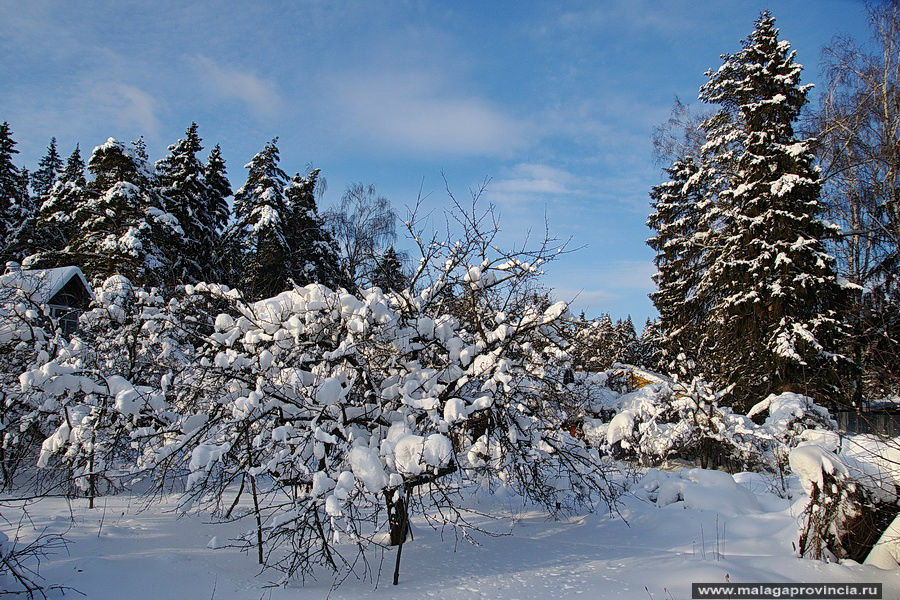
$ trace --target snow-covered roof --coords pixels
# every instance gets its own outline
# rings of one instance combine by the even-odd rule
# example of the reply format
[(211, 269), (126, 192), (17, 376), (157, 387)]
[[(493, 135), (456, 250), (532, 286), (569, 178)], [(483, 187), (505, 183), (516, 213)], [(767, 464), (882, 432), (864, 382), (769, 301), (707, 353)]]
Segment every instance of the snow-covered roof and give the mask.
[(95, 297), (81, 269), (74, 266), (58, 267), (59, 268), (26, 270), (17, 271), (0, 276), (0, 288), (15, 288), (23, 291), (39, 304), (46, 304), (52, 299), (74, 278), (78, 278), (90, 297)]
[(618, 362), (612, 365), (612, 370), (616, 375), (620, 375), (630, 373), (636, 378), (637, 388), (653, 383), (673, 383), (672, 379), (661, 374), (646, 370), (633, 365)]

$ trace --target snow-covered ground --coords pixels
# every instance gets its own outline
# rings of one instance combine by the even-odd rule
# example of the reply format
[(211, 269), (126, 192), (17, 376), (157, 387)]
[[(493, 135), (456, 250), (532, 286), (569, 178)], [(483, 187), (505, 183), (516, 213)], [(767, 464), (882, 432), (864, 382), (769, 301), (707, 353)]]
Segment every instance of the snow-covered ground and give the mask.
[[(494, 516), (477, 518), (477, 523), (503, 536), (476, 535), (477, 546), (455, 538), (453, 531), (433, 531), (422, 519), (416, 521), (415, 540), (404, 547), (399, 586), (389, 585), (395, 549), (385, 551), (380, 581), (348, 579), (334, 592), (328, 574), (317, 581), (272, 587), (279, 574), (259, 571), (254, 557), (225, 546), (228, 539), (250, 524), (219, 524), (199, 515), (177, 517), (172, 511), (174, 498), (145, 510), (142, 498), (122, 494), (101, 499), (91, 511), (84, 500), (45, 499), (28, 507), (31, 520), (19, 533), (27, 537), (41, 531), (64, 533), (69, 545), (41, 562), (41, 573), (47, 583), (72, 587), (92, 600), (131, 600), (204, 599), (217, 600), (330, 598), (625, 598), (670, 600), (691, 598), (691, 582), (883, 582), (885, 598), (900, 598), (900, 570), (884, 570), (851, 562), (832, 564), (795, 558), (792, 545), (797, 539), (797, 518), (808, 500), (794, 480), (794, 500), (785, 500), (770, 493), (764, 476), (682, 469), (674, 472), (652, 472), (621, 500), (620, 516), (597, 512), (553, 521), (545, 513), (523, 507), (515, 497), (502, 493), (476, 500), (477, 508)], [(5, 522), (0, 528), (12, 537), (15, 527)], [(12, 520), (16, 515), (4, 509), (3, 517)], [(371, 557), (377, 568), (381, 555)], [(65, 597), (83, 597), (71, 591)]]

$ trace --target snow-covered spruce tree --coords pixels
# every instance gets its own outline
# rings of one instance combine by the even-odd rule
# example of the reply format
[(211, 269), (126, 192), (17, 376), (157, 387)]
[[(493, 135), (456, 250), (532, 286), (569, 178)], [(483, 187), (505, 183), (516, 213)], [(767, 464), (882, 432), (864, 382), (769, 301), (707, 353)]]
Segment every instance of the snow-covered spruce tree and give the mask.
[(706, 188), (702, 185), (698, 165), (692, 157), (676, 159), (666, 170), (668, 180), (651, 189), (652, 209), (647, 224), (657, 233), (646, 242), (656, 251), (655, 263), (657, 270), (653, 277), (658, 289), (650, 295), (660, 315), (659, 322), (661, 354), (660, 365), (666, 372), (677, 372), (675, 363), (697, 358), (699, 349), (698, 335), (702, 330), (705, 309), (696, 288), (702, 276), (702, 263), (707, 255), (702, 236), (698, 235), (703, 214), (708, 207)]
[(617, 321), (615, 331), (616, 341), (616, 345), (619, 350), (619, 354), (616, 361), (629, 364), (636, 364), (639, 354), (637, 333), (630, 315), (623, 320)]
[(12, 138), (12, 133), (8, 122), (3, 122), (0, 126), (0, 250), (4, 249), (7, 235), (14, 224), (14, 212), (23, 201), (23, 191), (21, 187), (21, 170), (13, 164), (13, 155), (19, 152), (15, 149), (16, 143)]
[(59, 180), (66, 182), (72, 182), (81, 185), (86, 185), (85, 174), (85, 163), (81, 155), (80, 148), (80, 144), (76, 144), (76, 147), (67, 159), (65, 165), (62, 169), (59, 175)]
[(227, 175), (226, 163), (221, 153), (220, 145), (216, 144), (211, 151), (204, 166), (204, 174), (210, 194), (207, 212), (215, 217), (216, 229), (220, 231), (226, 226), (230, 217), (230, 210), (228, 200), (233, 194)]
[(31, 176), (31, 183), (32, 191), (38, 199), (42, 199), (49, 191), (58, 177), (63, 167), (63, 163), (57, 149), (56, 137), (52, 137), (46, 153), (39, 162), (38, 169), (33, 172)]
[[(552, 246), (506, 253), (496, 248), (480, 217), (462, 218), (467, 234), (460, 242), (417, 236), (424, 259), (412, 277), (410, 288), (388, 295), (374, 287), (356, 296), (313, 283), (249, 304), (228, 289), (208, 285), (188, 286), (187, 294), (210, 294), (229, 304), (198, 351), (203, 357), (194, 373), (175, 384), (181, 418), (157, 453), (157, 465), (169, 472), (184, 464), (189, 471), (185, 506), (205, 503), (233, 518), (248, 517), (254, 525), (246, 540), (262, 562), (291, 574), (310, 576), (317, 565), (362, 576), (374, 569), (367, 552), (387, 543), (401, 545), (407, 538), (410, 511), (421, 512), (443, 525), (469, 526), (460, 488), (477, 485), (490, 488), (506, 484), (555, 511), (615, 496), (604, 478), (605, 467), (598, 454), (561, 425), (572, 417), (553, 392), (561, 380), (559, 326), (566, 307), (561, 303), (538, 309), (530, 302), (541, 265), (558, 255)], [(449, 289), (462, 300), (451, 304), (458, 316), (446, 315)]]
[(287, 221), (285, 230), (289, 249), (290, 271), (289, 277), (297, 284), (320, 283), (332, 289), (349, 286), (344, 275), (334, 241), (329, 231), (325, 229), (323, 219), (319, 216), (316, 205), (316, 186), (319, 179), (319, 169), (314, 169), (303, 177), (297, 172), (284, 192), (286, 207)]
[(372, 274), (372, 284), (386, 292), (397, 292), (406, 288), (407, 284), (407, 278), (403, 271), (403, 265), (392, 244), (384, 252), (381, 256)]
[(574, 368), (581, 370), (600, 372), (609, 369), (614, 363), (618, 361), (621, 353), (614, 325), (608, 314), (603, 314), (599, 318), (591, 320), (578, 319), (573, 322), (572, 344), (568, 351), (572, 358)]
[(119, 140), (111, 139), (94, 149), (87, 168), (95, 177), (88, 185), (90, 194), (75, 210), (72, 221), (72, 238), (66, 250), (91, 278), (102, 280), (114, 274), (122, 275), (138, 285), (159, 285), (168, 280), (171, 263), (162, 250), (170, 240), (183, 235), (176, 218), (164, 210), (161, 198), (155, 189), (152, 174), (137, 151), (127, 149)]
[[(806, 101), (809, 87), (799, 84), (801, 70), (787, 41), (779, 41), (773, 17), (764, 11), (740, 52), (724, 56), (724, 62), (701, 89), (701, 100), (723, 106), (724, 138), (718, 135), (720, 128), (708, 127), (707, 146), (732, 149), (724, 162), (731, 165), (726, 185), (718, 191), (717, 211), (710, 211), (719, 222), (711, 225), (713, 254), (705, 265), (700, 289), (707, 294), (709, 314), (705, 336), (713, 361), (722, 367), (716, 375), (722, 385), (734, 383), (733, 402), (744, 407), (773, 391), (800, 391), (814, 396), (831, 391), (840, 358), (835, 355), (841, 330), (837, 312), (846, 296), (834, 273), (834, 259), (825, 252), (824, 240), (834, 232), (820, 220), (818, 171), (813, 165), (812, 140), (801, 140), (794, 135), (793, 124)], [(741, 129), (726, 125), (728, 115), (734, 115)], [(720, 167), (711, 175), (722, 183)]]
[(653, 210), (647, 224), (657, 232), (647, 243), (656, 251), (655, 263), (658, 270), (654, 277), (659, 288), (651, 297), (660, 314), (660, 370), (689, 379), (718, 373), (718, 362), (709, 360), (707, 332), (710, 307), (717, 302), (720, 290), (706, 285), (702, 274), (721, 252), (721, 232), (728, 207), (719, 194), (728, 187), (736, 158), (742, 150), (740, 122), (734, 107), (726, 106), (702, 119), (689, 113), (680, 103), (676, 103), (672, 119), (657, 132), (654, 143), (661, 158), (671, 158), (672, 164), (664, 170), (668, 179), (651, 190)]
[(27, 245), (36, 210), (28, 191), (28, 176), (26, 171), (13, 165), (13, 155), (18, 153), (9, 123), (4, 121), (0, 126), (0, 261), (13, 260), (19, 261), (24, 254), (23, 245)]
[(148, 173), (150, 173), (148, 162), (149, 160), (149, 155), (146, 142), (142, 134), (137, 140), (133, 140), (130, 144), (131, 148), (130, 147), (131, 152), (137, 161), (142, 163)]
[(644, 328), (638, 341), (636, 353), (637, 357), (634, 364), (655, 372), (666, 371), (662, 366), (664, 362), (662, 347), (662, 332), (659, 321), (648, 318), (645, 323)]
[(80, 155), (80, 150), (78, 145), (68, 158), (56, 181), (42, 198), (35, 226), (34, 247), (35, 253), (22, 262), (30, 267), (44, 268), (71, 265), (74, 261), (72, 256), (64, 251), (72, 239), (74, 232), (74, 224), (73, 217), (77, 208), (87, 201), (90, 196), (84, 175), (85, 164)]
[(227, 171), (225, 161), (221, 154), (221, 147), (217, 144), (210, 152), (204, 167), (204, 175), (207, 185), (208, 195), (206, 209), (206, 213), (213, 216), (215, 248), (214, 256), (215, 260), (206, 266), (208, 270), (205, 280), (218, 282), (228, 280), (228, 266), (226, 247), (224, 242), (223, 235), (231, 215), (231, 209), (228, 200), (233, 194), (232, 188), (227, 176)]
[(257, 299), (272, 296), (289, 288), (288, 280), (291, 276), (291, 251), (286, 229), (289, 223), (289, 212), (284, 193), (288, 180), (286, 173), (279, 166), (279, 153), (276, 137), (247, 164), (248, 174), (246, 182), (234, 195), (235, 220), (226, 235), (226, 240), (233, 254), (234, 282), (250, 299)]
[(609, 314), (603, 313), (595, 322), (591, 323), (590, 330), (587, 334), (588, 347), (593, 349), (594, 362), (595, 370), (606, 370), (619, 360), (622, 350), (616, 331), (616, 327)]
[(219, 217), (216, 213), (217, 207), (211, 205), (212, 193), (205, 178), (205, 169), (196, 154), (202, 150), (197, 123), (192, 123), (185, 132), (185, 137), (169, 147), (167, 156), (156, 163), (157, 178), (165, 209), (177, 219), (184, 235), (171, 241), (165, 249), (172, 267), (170, 282), (174, 284), (194, 282), (207, 279), (209, 275), (209, 266), (213, 264), (219, 244), (217, 238)]

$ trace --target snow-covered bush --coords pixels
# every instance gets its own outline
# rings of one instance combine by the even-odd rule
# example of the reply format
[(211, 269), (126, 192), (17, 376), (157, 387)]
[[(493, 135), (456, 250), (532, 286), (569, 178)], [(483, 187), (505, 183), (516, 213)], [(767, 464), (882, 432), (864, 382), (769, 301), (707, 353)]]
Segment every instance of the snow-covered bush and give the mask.
[(833, 431), (837, 430), (837, 425), (826, 408), (815, 403), (812, 398), (791, 392), (785, 392), (778, 395), (772, 394), (751, 408), (747, 416), (752, 419), (758, 419), (765, 417), (761, 425), (755, 427), (755, 435), (760, 441), (760, 447), (764, 449), (764, 461), (768, 468), (778, 476), (778, 483), (775, 487), (775, 491), (782, 495), (790, 493), (784, 477), (790, 470), (788, 459), (790, 453), (803, 439), (805, 432), (814, 430)]
[(801, 436), (806, 430), (817, 429), (832, 431), (837, 429), (837, 424), (826, 408), (815, 403), (812, 398), (791, 392), (786, 392), (778, 395), (772, 394), (751, 408), (746, 417), (752, 418), (766, 416), (762, 426), (764, 432), (788, 447), (795, 447), (801, 440)]
[(633, 490), (639, 495), (661, 507), (682, 501), (685, 508), (705, 509), (724, 514), (739, 515), (761, 512), (762, 510), (756, 496), (745, 487), (736, 482), (733, 476), (722, 471), (701, 469), (683, 469), (673, 472), (662, 471), (652, 468), (636, 483)]
[[(828, 411), (810, 398), (794, 393), (771, 395), (757, 405), (745, 416), (734, 412), (732, 408), (720, 405), (720, 400), (728, 391), (714, 391), (708, 383), (696, 377), (688, 383), (642, 371), (626, 365), (620, 365), (615, 369), (602, 375), (602, 392), (579, 393), (594, 400), (584, 405), (585, 418), (581, 427), (588, 441), (606, 453), (647, 466), (657, 466), (669, 460), (680, 460), (706, 468), (722, 468), (730, 471), (753, 470), (774, 474), (781, 483), (774, 485), (774, 492), (789, 493), (783, 476), (789, 472), (788, 457), (790, 450), (803, 440), (805, 432), (834, 430), (837, 426)], [(766, 419), (759, 425), (751, 419)], [(581, 374), (576, 380), (585, 380), (585, 374)]]
[(141, 437), (171, 418), (165, 394), (174, 369), (183, 369), (188, 363), (175, 334), (179, 317), (157, 292), (133, 287), (125, 277), (113, 276), (98, 289), (96, 301), (81, 318), (81, 329), (77, 335), (56, 345), (53, 352), (44, 352), (36, 362), (19, 376), (20, 389), (24, 397), (52, 429), (43, 442), (37, 463), (42, 469), (59, 470), (66, 479), (89, 498), (91, 506), (96, 495), (116, 486), (118, 477), (131, 472), (142, 451)]
[(40, 302), (41, 292), (33, 286), (41, 284), (37, 279), (5, 276), (0, 278), (0, 488), (10, 488), (18, 471), (23, 464), (36, 460), (37, 452), (48, 430), (39, 405), (34, 404), (21, 392), (18, 379), (20, 373), (40, 363), (65, 341)]
[(703, 380), (695, 379), (686, 384), (676, 381), (652, 383), (620, 397), (618, 411), (608, 423), (594, 421), (587, 424), (586, 431), (592, 441), (616, 456), (633, 459), (645, 466), (658, 465), (667, 460), (676, 459), (699, 463), (703, 468), (720, 466), (734, 471), (758, 466), (762, 458), (762, 448), (751, 420), (718, 403), (723, 392), (716, 392)]
[(164, 298), (158, 291), (140, 289), (119, 275), (104, 282), (73, 338), (50, 337), (37, 326), (39, 311), (12, 301), (3, 303), (3, 341), (17, 358), (4, 367), (3, 393), (16, 396), (5, 405), (19, 407), (15, 427), (29, 419), (40, 426), (31, 451), (40, 471), (54, 473), (91, 499), (132, 477), (146, 477), (157, 491), (178, 487), (184, 491), (182, 508), (207, 508), (226, 518), (249, 517), (255, 525), (243, 542), (256, 547), (259, 562), (305, 577), (318, 565), (349, 572), (373, 545), (401, 544), (408, 538), (408, 511), (429, 509), (442, 525), (468, 526), (461, 491), (468, 486), (508, 487), (555, 512), (606, 500), (611, 506), (618, 491), (605, 478), (610, 464), (572, 428), (588, 410), (598, 386), (567, 382), (566, 303), (552, 301), (536, 285), (544, 264), (560, 253), (548, 240), (534, 249), (502, 250), (493, 244), (498, 230), (491, 212), (480, 213), (456, 208), (460, 237), (424, 239), (411, 218), (408, 228), (422, 256), (406, 290), (386, 294), (376, 287), (354, 295), (313, 283), (252, 304), (224, 285), (188, 285)]
[(900, 438), (882, 440), (872, 436), (857, 436), (843, 437), (835, 433), (809, 429), (797, 447), (790, 451), (789, 460), (791, 469), (798, 477), (810, 500), (803, 513), (798, 549), (800, 556), (829, 560), (849, 558), (862, 562), (900, 511)]
[[(164, 383), (168, 412), (144, 438), (144, 463), (163, 473), (186, 471), (184, 507), (208, 507), (231, 519), (246, 515), (255, 522), (244, 543), (256, 546), (259, 561), (292, 574), (308, 575), (316, 565), (347, 572), (372, 544), (402, 544), (407, 536), (408, 511), (432, 507), (442, 524), (468, 526), (459, 491), (470, 484), (490, 488), (504, 484), (555, 512), (602, 499), (612, 504), (616, 493), (605, 478), (608, 467), (598, 452), (566, 427), (582, 409), (563, 382), (567, 357), (559, 330), (568, 307), (563, 303), (534, 303), (534, 283), (542, 265), (558, 253), (546, 244), (533, 251), (503, 252), (492, 245), (496, 231), (483, 231), (481, 217), (462, 215), (465, 234), (460, 241), (419, 241), (422, 260), (407, 290), (387, 295), (376, 287), (354, 295), (312, 283), (251, 304), (227, 288), (202, 284), (187, 287), (180, 306), (217, 305), (221, 313), (182, 324), (198, 340), (192, 364)], [(249, 496), (250, 510), (238, 509), (243, 496)]]

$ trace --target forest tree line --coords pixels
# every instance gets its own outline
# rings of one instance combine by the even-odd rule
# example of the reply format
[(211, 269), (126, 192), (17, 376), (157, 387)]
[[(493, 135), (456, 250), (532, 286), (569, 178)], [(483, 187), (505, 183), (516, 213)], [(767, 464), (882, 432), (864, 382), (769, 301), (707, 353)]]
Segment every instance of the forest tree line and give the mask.
[(143, 139), (127, 144), (111, 138), (93, 150), (85, 163), (79, 145), (63, 160), (53, 138), (34, 172), (14, 165), (15, 144), (9, 123), (3, 122), (0, 133), (0, 260), (22, 264), (25, 269), (77, 265), (96, 282), (118, 273), (137, 285), (167, 290), (199, 281), (225, 283), (242, 291), (250, 300), (271, 296), (296, 285), (314, 282), (354, 290), (362, 283), (395, 289), (403, 285), (402, 261), (390, 244), (395, 235), (395, 214), (385, 199), (377, 196), (374, 189), (357, 184), (349, 186), (337, 210), (325, 216), (319, 213), (316, 200), (323, 182), (318, 169), (289, 176), (281, 167), (276, 137), (249, 161), (246, 182), (233, 192), (219, 145), (214, 146), (203, 163), (200, 154), (203, 148), (197, 124), (193, 122), (163, 158), (151, 166)]

